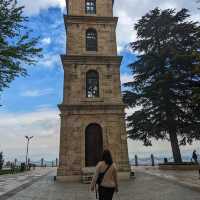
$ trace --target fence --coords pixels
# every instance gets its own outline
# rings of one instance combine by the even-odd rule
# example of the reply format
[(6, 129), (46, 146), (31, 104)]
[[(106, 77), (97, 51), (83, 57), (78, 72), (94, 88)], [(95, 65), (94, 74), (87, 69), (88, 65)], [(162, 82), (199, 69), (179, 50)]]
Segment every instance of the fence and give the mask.
[[(162, 163), (171, 162), (173, 162), (173, 157), (157, 157), (152, 154), (147, 157), (140, 157), (137, 155), (134, 156), (134, 158), (130, 160), (130, 164), (134, 166), (154, 166), (158, 165)], [(189, 155), (185, 156), (182, 156), (182, 160), (185, 162), (191, 162), (192, 160), (191, 161), (191, 156), (187, 156)], [(200, 156), (199, 158), (199, 163), (200, 161)]]
[(174, 161), (173, 160), (173, 158), (171, 157), (165, 158), (157, 157), (152, 154), (148, 157), (140, 157), (137, 155), (136, 154), (134, 158), (130, 160), (130, 164), (134, 166), (156, 166), (161, 163), (168, 162)]
[[(56, 159), (52, 161), (48, 161), (43, 158), (40, 158), (42, 159), (37, 161), (33, 161), (29, 159), (28, 158), (28, 163), (37, 167), (57, 167), (58, 165), (58, 158), (56, 158)], [(4, 163), (4, 169), (7, 168), (7, 169), (11, 168), (12, 165), (16, 166), (14, 167), (21, 166), (22, 162), (23, 163), (25, 162), (19, 161), (16, 159), (14, 159), (13, 163), (12, 161), (8, 161)]]

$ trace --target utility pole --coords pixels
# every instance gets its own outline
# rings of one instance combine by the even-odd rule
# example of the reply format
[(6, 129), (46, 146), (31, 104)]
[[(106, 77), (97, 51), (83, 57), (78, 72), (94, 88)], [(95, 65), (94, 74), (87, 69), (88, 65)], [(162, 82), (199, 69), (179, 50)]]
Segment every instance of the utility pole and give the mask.
[(27, 138), (27, 142), (26, 155), (26, 170), (28, 166), (28, 159), (29, 149), (29, 145), (30, 141), (33, 137), (34, 136), (28, 137), (30, 136), (25, 136), (26, 140)]

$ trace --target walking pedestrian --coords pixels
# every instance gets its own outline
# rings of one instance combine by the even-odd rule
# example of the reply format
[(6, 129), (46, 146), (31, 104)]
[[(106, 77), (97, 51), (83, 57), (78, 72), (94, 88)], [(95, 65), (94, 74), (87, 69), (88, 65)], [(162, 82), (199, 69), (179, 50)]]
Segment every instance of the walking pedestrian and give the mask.
[(115, 163), (113, 163), (113, 161), (111, 153), (109, 150), (104, 150), (102, 157), (102, 161), (99, 162), (96, 167), (96, 171), (91, 183), (91, 191), (98, 191), (99, 196), (99, 200), (112, 200), (114, 192), (118, 192), (118, 186), (117, 169)]
[(195, 164), (198, 164), (198, 157), (196, 151), (197, 150), (194, 150), (192, 156), (192, 158), (195, 162)]

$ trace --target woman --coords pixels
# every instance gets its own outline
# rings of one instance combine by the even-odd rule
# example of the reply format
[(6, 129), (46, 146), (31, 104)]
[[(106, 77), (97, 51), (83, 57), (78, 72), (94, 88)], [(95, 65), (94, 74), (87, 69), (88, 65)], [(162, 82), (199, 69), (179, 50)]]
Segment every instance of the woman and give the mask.
[(117, 171), (116, 166), (113, 162), (111, 152), (108, 150), (104, 150), (102, 157), (102, 161), (99, 162), (96, 167), (96, 171), (91, 184), (91, 191), (94, 191), (96, 188), (96, 182), (98, 182), (98, 177), (103, 175), (103, 178), (101, 182), (98, 186), (99, 200), (112, 200), (114, 192), (114, 191), (118, 192), (118, 186)]

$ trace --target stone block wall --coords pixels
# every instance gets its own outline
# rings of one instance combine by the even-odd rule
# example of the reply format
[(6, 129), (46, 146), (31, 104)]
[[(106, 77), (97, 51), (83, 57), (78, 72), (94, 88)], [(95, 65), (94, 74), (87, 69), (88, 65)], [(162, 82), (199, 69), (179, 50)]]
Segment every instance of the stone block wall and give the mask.
[[(83, 23), (84, 22), (78, 23), (72, 23), (70, 22), (67, 26), (67, 54), (70, 55), (99, 55), (103, 56), (108, 55), (113, 56), (117, 56), (116, 36), (115, 33), (115, 25), (114, 23), (108, 24), (96, 24), (95, 22), (91, 22)], [(94, 28), (97, 32), (97, 41), (98, 43), (97, 48), (97, 52), (86, 51), (86, 30), (90, 28)]]
[[(73, 64), (69, 64), (65, 67), (65, 71), (64, 94), (64, 104), (89, 104), (93, 102), (95, 103), (102, 104), (122, 104), (122, 100), (120, 82), (120, 77), (119, 66), (116, 64), (111, 65), (101, 64), (97, 65), (93, 64), (79, 64), (77, 65)], [(99, 75), (100, 82), (99, 86), (100, 90), (100, 98), (86, 98), (86, 73), (90, 70), (94, 70), (98, 71)]]
[(58, 175), (70, 176), (79, 175), (81, 174), (81, 169), (85, 167), (85, 130), (88, 125), (92, 123), (96, 123), (100, 125), (102, 129), (103, 133), (103, 145), (104, 149), (109, 148), (112, 153), (114, 162), (117, 164), (119, 171), (123, 171), (128, 172), (129, 170), (127, 152), (127, 142), (126, 133), (123, 128), (124, 126), (124, 120), (123, 109), (115, 108), (108, 113), (104, 113), (101, 109), (86, 111), (81, 111), (77, 108), (72, 111), (64, 111), (62, 115), (61, 138), (60, 165)]
[[(78, 0), (67, 0), (68, 14), (71, 15), (81, 16), (86, 15), (85, 12), (85, 0), (82, 1)], [(96, 16), (108, 16), (112, 17), (113, 15), (113, 9), (112, 0), (97, 0), (96, 3), (97, 11)]]

